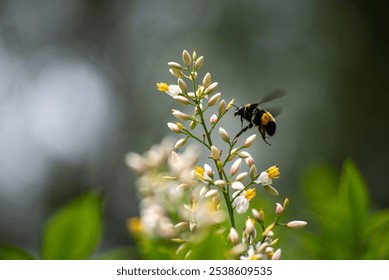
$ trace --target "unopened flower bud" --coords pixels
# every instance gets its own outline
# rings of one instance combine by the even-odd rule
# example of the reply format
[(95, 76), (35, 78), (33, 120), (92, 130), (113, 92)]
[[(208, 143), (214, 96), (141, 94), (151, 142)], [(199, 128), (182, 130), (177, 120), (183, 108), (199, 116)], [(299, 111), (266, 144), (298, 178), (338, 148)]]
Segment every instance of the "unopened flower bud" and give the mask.
[(194, 49), (192, 55), (193, 61), (196, 62), (197, 60), (197, 54), (196, 49)]
[(208, 71), (208, 74), (207, 72), (203, 79), (202, 84), (204, 88), (208, 88), (210, 86), (211, 82), (211, 75)]
[(276, 203), (276, 214), (279, 215), (284, 211), (284, 209), (282, 205), (280, 203)]
[(183, 77), (184, 76), (181, 71), (181, 70), (174, 68), (170, 68), (169, 71), (174, 77), (179, 78)]
[(289, 204), (289, 200), (287, 196), (287, 199), (286, 197), (283, 203), (283, 208), (286, 209), (287, 208)]
[(234, 105), (235, 99), (233, 98), (228, 104), (226, 109), (227, 111)]
[(257, 209), (252, 208), (252, 214), (254, 218), (256, 221), (260, 221), (261, 219), (260, 213), (256, 210)]
[(219, 160), (220, 158), (221, 153), (220, 152), (216, 146), (211, 146), (211, 157), (216, 160)]
[(250, 136), (244, 141), (243, 146), (244, 148), (248, 148), (249, 147), (255, 142), (256, 138), (256, 134), (254, 134)]
[(244, 188), (244, 186), (242, 182), (238, 181), (234, 181), (231, 185), (231, 189), (239, 191), (239, 190), (243, 190)]
[(208, 102), (208, 106), (212, 106), (218, 102), (221, 96), (221, 95), (220, 91), (219, 93), (217, 93), (210, 98)]
[(251, 167), (255, 163), (253, 158), (250, 156), (246, 158), (245, 157), (245, 161), (247, 165)]
[(219, 83), (215, 82), (211, 84), (207, 87), (206, 88), (204, 92), (205, 96), (206, 95), (213, 93), (216, 89), (218, 85), (218, 84)]
[(239, 241), (239, 236), (237, 232), (234, 228), (231, 228), (229, 233), (228, 237), (232, 244), (237, 244)]
[(254, 179), (257, 175), (257, 166), (256, 168), (255, 164), (254, 164), (250, 166), (250, 177), (253, 181)]
[(196, 60), (194, 67), (196, 71), (197, 70), (201, 68), (204, 62), (204, 58), (205, 57), (201, 56)]
[(260, 215), (258, 220), (263, 223), (264, 221), (265, 215), (265, 213), (262, 207), (259, 212), (259, 216)]
[(223, 180), (215, 180), (214, 183), (215, 186), (219, 188), (223, 188), (226, 184), (227, 183)]
[(230, 169), (230, 175), (233, 176), (238, 172), (241, 166), (242, 160), (241, 158), (238, 158), (232, 165)]
[(262, 234), (262, 236), (266, 236), (272, 231), (276, 224), (274, 223), (272, 223), (272, 224), (268, 226)]
[(172, 113), (174, 117), (175, 116), (178, 119), (184, 121), (188, 120), (190, 117), (189, 115), (178, 110), (172, 109)]
[(183, 92), (186, 92), (187, 88), (187, 86), (184, 80), (180, 78), (178, 78), (177, 83), (180, 88)]
[(274, 253), (271, 258), (273, 260), (279, 260), (281, 257), (281, 249), (279, 249), (281, 248), (277, 249)]
[(172, 123), (171, 122), (167, 123), (167, 124), (170, 130), (176, 133), (180, 133), (181, 131), (181, 130), (177, 124), (178, 123)]
[(179, 95), (175, 95), (177, 96), (173, 96), (173, 98), (176, 102), (181, 104), (184, 105), (188, 105), (190, 102), (189, 101), (186, 97)]
[(184, 50), (182, 54), (182, 58), (184, 63), (187, 65), (191, 64), (191, 62), (192, 60), (190, 55), (188, 51)]
[(184, 68), (178, 63), (176, 62), (169, 62), (168, 65), (170, 67), (173, 69), (177, 69), (180, 70)]
[(192, 80), (192, 81), (197, 79), (198, 74), (197, 71), (193, 71), (195, 72), (192, 72), (192, 77), (191, 75), (190, 80)]
[(227, 143), (229, 143), (230, 139), (229, 135), (225, 129), (221, 127), (220, 126), (219, 131), (220, 135), (222, 140)]
[(244, 151), (242, 151), (238, 153), (238, 156), (241, 158), (247, 158), (251, 156), (248, 152)]
[(209, 187), (208, 186), (204, 186), (200, 189), (200, 193), (199, 193), (201, 197), (205, 196), (205, 194), (209, 191)]
[(182, 138), (180, 139), (176, 142), (175, 147), (177, 149), (184, 146), (186, 144), (188, 137), (184, 137), (186, 138)]
[(218, 120), (218, 116), (217, 118), (216, 114), (213, 114), (210, 118), (210, 124), (212, 124), (212, 125), (216, 123)]
[(178, 191), (184, 191), (188, 189), (189, 187), (189, 186), (187, 183), (183, 183), (181, 184), (176, 187), (177, 192)]
[(250, 235), (254, 234), (255, 230), (255, 228), (253, 220), (250, 218), (248, 218), (245, 223), (245, 232), (249, 235)]
[(236, 178), (237, 181), (242, 181), (247, 177), (248, 173), (247, 172), (243, 172), (239, 174), (238, 174)]
[(218, 111), (220, 115), (224, 114), (226, 111), (226, 105), (227, 107), (225, 100), (222, 100), (219, 105)]
[(307, 224), (307, 222), (303, 221), (299, 221), (295, 220), (297, 221), (291, 221), (287, 223), (287, 227), (293, 229), (298, 229), (306, 226)]
[(181, 222), (177, 223), (175, 226), (174, 224), (174, 228), (181, 231), (182, 230), (187, 229), (185, 228), (189, 225), (188, 224), (187, 222)]
[(195, 129), (196, 125), (197, 127), (197, 122), (195, 121), (191, 121), (189, 125), (189, 126), (191, 130)]
[(204, 171), (209, 177), (213, 177), (214, 173), (214, 172), (210, 165), (206, 164), (204, 164)]
[(209, 190), (205, 195), (206, 198), (212, 197), (218, 194), (218, 191), (214, 189), (213, 190)]
[(200, 98), (200, 99), (203, 98), (204, 87), (202, 86), (198, 86), (198, 88), (196, 92), (196, 96)]

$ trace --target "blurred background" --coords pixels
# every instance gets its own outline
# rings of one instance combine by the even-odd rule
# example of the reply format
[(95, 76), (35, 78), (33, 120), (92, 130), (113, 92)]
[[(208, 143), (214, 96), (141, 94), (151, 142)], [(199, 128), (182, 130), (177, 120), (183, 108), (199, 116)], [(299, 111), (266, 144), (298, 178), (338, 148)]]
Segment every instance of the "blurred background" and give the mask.
[[(271, 140), (272, 147), (258, 141), (258, 150), (252, 151), (261, 169), (277, 163), (283, 175), (276, 185), (278, 190), (291, 198), (300, 218), (304, 220), (304, 204), (299, 186), (304, 172), (316, 163), (325, 162), (338, 169), (345, 158), (350, 157), (356, 162), (369, 187), (372, 209), (389, 208), (389, 190), (386, 175), (389, 159), (389, 116), (388, 103), (389, 45), (387, 7), (386, 1), (261, 1), (257, 0), (231, 1), (176, 1), (172, 0), (122, 1), (37, 0), (33, 1), (0, 1), (0, 242), (11, 243), (35, 253), (39, 251), (42, 229), (49, 216), (65, 202), (86, 190), (95, 189), (105, 194), (104, 217), (104, 230), (100, 251), (133, 244), (125, 226), (126, 218), (137, 215), (138, 209), (134, 184), (135, 177), (124, 164), (124, 155), (129, 151), (141, 153), (170, 133), (165, 123), (173, 120), (170, 109), (180, 107), (164, 94), (156, 93), (155, 82), (175, 83), (175, 78), (168, 73), (167, 61), (181, 62), (182, 49), (194, 50), (206, 59), (200, 76), (210, 71), (226, 101), (235, 98), (237, 105), (258, 101), (271, 90), (283, 88), (289, 95), (273, 103), (283, 106), (283, 113), (277, 118), (278, 132)], [(240, 121), (231, 114), (222, 125), (233, 135), (239, 130)]]

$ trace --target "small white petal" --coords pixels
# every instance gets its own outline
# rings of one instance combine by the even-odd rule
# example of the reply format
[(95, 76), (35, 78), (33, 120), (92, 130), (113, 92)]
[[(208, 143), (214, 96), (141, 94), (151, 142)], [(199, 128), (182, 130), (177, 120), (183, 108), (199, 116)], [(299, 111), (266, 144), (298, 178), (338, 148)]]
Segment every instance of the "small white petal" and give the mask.
[(205, 195), (206, 199), (207, 198), (217, 195), (218, 191), (214, 189), (213, 190), (209, 190)]
[(280, 195), (279, 194), (277, 190), (271, 186), (269, 185), (265, 185), (267, 186), (264, 186), (265, 191), (271, 195), (276, 196)]
[(237, 191), (242, 190), (244, 189), (244, 186), (242, 182), (238, 181), (234, 181), (231, 185), (231, 188), (234, 190), (239, 190)]

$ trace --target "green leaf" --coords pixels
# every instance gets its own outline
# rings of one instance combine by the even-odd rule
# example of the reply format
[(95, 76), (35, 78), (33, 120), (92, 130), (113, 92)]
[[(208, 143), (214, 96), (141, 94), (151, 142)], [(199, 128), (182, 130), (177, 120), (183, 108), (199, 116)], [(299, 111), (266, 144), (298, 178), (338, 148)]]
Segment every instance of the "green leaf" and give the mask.
[(339, 186), (339, 194), (340, 204), (342, 202), (348, 211), (348, 217), (356, 227), (360, 228), (365, 222), (368, 214), (369, 206), (369, 196), (367, 187), (358, 169), (355, 164), (352, 160), (349, 159), (344, 161)]
[(0, 244), (0, 260), (31, 260), (35, 258), (32, 256), (27, 252), (13, 245), (5, 244)]
[(369, 242), (369, 249), (365, 256), (366, 259), (389, 259), (389, 242), (388, 244), (389, 236), (389, 209), (384, 209), (376, 213), (370, 218), (366, 224), (365, 229), (365, 237)]
[(102, 227), (102, 196), (95, 193), (87, 193), (77, 197), (57, 212), (46, 225), (43, 235), (42, 256), (45, 259), (72, 259), (72, 260), (88, 258), (94, 251), (99, 241)]

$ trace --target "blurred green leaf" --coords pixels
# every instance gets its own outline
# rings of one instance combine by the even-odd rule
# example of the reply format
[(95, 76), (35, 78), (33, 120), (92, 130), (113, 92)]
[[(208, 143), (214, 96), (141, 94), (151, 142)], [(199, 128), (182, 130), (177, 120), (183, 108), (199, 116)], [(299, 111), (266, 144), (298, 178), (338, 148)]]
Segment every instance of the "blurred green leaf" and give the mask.
[[(324, 165), (320, 165), (315, 168), (311, 169), (309, 174), (305, 177), (304, 188), (304, 193), (308, 201), (309, 208), (313, 209), (312, 214), (310, 231), (304, 239), (305, 248), (312, 259), (384, 259), (389, 257), (389, 216), (389, 210), (383, 210), (369, 217), (369, 197), (368, 188), (355, 164), (352, 160), (346, 159), (343, 164), (339, 179), (339, 181), (333, 179), (337, 177), (330, 169)], [(332, 190), (338, 190), (333, 193), (327, 190), (324, 191), (320, 189), (325, 187)], [(315, 193), (311, 189), (319, 186)]]
[(379, 211), (372, 216), (366, 224), (365, 228), (366, 234), (366, 239), (369, 240), (369, 249), (365, 257), (367, 259), (389, 259), (389, 209), (385, 209), (380, 211)]
[(0, 244), (0, 260), (31, 260), (35, 258), (32, 256), (27, 252), (13, 245), (5, 244)]
[(189, 259), (194, 260), (222, 260), (226, 258), (225, 254), (227, 237), (225, 235), (217, 233), (217, 231), (209, 231), (207, 235), (203, 238), (199, 244), (194, 244), (192, 247), (192, 253)]
[(355, 164), (352, 160), (349, 159), (344, 162), (340, 179), (339, 190), (339, 195), (340, 203), (344, 203), (345, 209), (349, 210), (348, 211), (348, 219), (352, 220), (352, 224), (360, 228), (364, 223), (368, 213), (369, 205), (369, 196), (367, 187), (358, 169)]
[(42, 256), (45, 259), (72, 259), (72, 260), (88, 258), (94, 251), (98, 243), (100, 237), (102, 225), (102, 196), (95, 193), (87, 193), (77, 197), (57, 212), (46, 225), (43, 235)]

